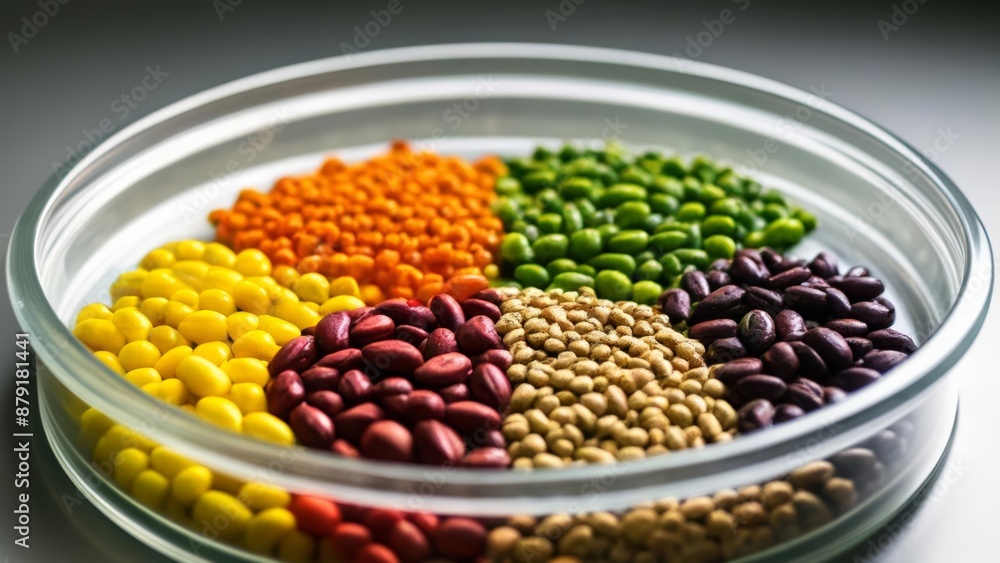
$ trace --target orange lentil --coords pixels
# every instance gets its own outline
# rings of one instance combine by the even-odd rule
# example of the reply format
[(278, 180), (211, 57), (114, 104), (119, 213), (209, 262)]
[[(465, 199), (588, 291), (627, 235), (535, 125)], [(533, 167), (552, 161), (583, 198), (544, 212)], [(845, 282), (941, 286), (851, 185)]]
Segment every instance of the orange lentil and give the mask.
[(490, 213), (495, 178), (506, 173), (504, 162), (493, 156), (471, 163), (456, 157), (413, 151), (405, 142), (396, 141), (387, 152), (360, 163), (347, 163), (331, 157), (312, 175), (280, 178), (268, 194), (245, 188), (231, 209), (214, 210), (209, 217), (216, 230), (216, 239), (236, 249), (259, 248), (277, 265), (292, 266), (302, 273), (317, 272), (332, 278), (350, 274), (363, 288), (363, 299), (370, 304), (387, 297), (426, 298), (443, 291), (463, 299), (488, 285), (481, 269), (493, 262), (503, 235), (502, 222)]

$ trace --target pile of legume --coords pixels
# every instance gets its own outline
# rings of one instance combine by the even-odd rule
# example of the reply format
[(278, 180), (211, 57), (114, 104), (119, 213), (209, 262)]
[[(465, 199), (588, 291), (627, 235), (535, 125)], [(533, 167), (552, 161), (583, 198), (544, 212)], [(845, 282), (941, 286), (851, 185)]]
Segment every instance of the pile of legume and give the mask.
[(441, 292), (464, 299), (487, 285), (482, 270), (491, 264), (502, 235), (502, 223), (490, 213), (495, 176), (505, 171), (499, 159), (488, 157), (472, 165), (456, 157), (447, 157), (425, 152), (413, 152), (405, 142), (395, 142), (389, 152), (358, 164), (347, 164), (331, 158), (316, 173), (307, 176), (282, 178), (268, 194), (245, 189), (232, 209), (214, 211), (209, 217), (216, 226), (216, 239), (236, 249), (259, 248), (277, 264), (293, 266), (303, 273), (318, 272), (332, 278), (348, 275), (362, 284), (364, 300), (373, 306), (387, 297), (419, 298), (424, 301)]
[(788, 259), (772, 249), (738, 251), (733, 260), (714, 263), (707, 274), (696, 270), (683, 275), (681, 287), (665, 291), (659, 300), (663, 310), (677, 326), (688, 326), (688, 335), (708, 345), (706, 359), (713, 364), (711, 374), (733, 389), (729, 397), (740, 409), (740, 430), (746, 432), (786, 421), (844, 398), (845, 394), (870, 384), (913, 352), (916, 346), (908, 336), (889, 328), (895, 321), (895, 308), (883, 295), (884, 284), (864, 267), (854, 267), (841, 276), (836, 259), (823, 251), (810, 262)]
[(650, 151), (635, 157), (614, 144), (603, 150), (580, 151), (568, 145), (557, 153), (539, 147), (531, 158), (508, 159), (509, 176), (497, 179), (495, 210), (508, 233), (501, 242), (502, 273), (524, 286), (575, 290), (585, 285), (596, 288), (597, 296), (615, 301), (629, 299), (652, 305), (663, 288), (674, 286), (679, 275), (688, 268), (706, 268), (712, 259), (732, 257), (737, 248), (768, 246), (783, 248), (797, 244), (817, 223), (807, 211), (789, 205), (778, 192), (762, 190), (761, 185), (701, 156), (689, 162)]

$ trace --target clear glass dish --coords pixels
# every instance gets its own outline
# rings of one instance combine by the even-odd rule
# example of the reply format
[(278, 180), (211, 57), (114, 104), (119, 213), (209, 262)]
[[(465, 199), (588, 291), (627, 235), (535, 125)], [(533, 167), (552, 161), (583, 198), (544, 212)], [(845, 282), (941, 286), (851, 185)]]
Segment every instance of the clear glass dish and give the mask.
[[(256, 75), (198, 94), (146, 117), (103, 143), (63, 177), (52, 177), (26, 211), (13, 233), (8, 266), (9, 287), (19, 321), (34, 337), (36, 353), (46, 367), (41, 378), (48, 435), (71, 476), (85, 482), (89, 458), (72, 442), (74, 419), (60, 406), (80, 401), (161, 444), (241, 479), (254, 479), (277, 461), (281, 470), (268, 472), (268, 481), (287, 490), (367, 505), (411, 507), (438, 513), (486, 517), (580, 511), (617, 510), (658, 497), (685, 498), (772, 479), (814, 459), (826, 459), (904, 421), (914, 428), (906, 458), (911, 461), (845, 518), (814, 532), (802, 554), (845, 543), (898, 508), (927, 479), (948, 444), (957, 402), (954, 386), (945, 375), (972, 343), (986, 314), (994, 268), (986, 234), (969, 202), (936, 167), (891, 134), (824, 99), (821, 84), (811, 94), (737, 71), (652, 55), (577, 47), (518, 44), (469, 44), (400, 49), (311, 62)], [(847, 263), (867, 264), (885, 281), (899, 314), (898, 326), (916, 336), (921, 348), (887, 378), (852, 395), (850, 399), (790, 423), (723, 444), (620, 465), (609, 480), (606, 466), (532, 472), (453, 470), (427, 494), (417, 493), (430, 479), (427, 468), (341, 458), (298, 448), (288, 450), (213, 428), (169, 408), (109, 372), (66, 328), (83, 303), (107, 300), (106, 287), (151, 248), (174, 239), (213, 237), (205, 217), (211, 209), (228, 205), (243, 186), (267, 187), (280, 176), (309, 171), (331, 153), (350, 160), (376, 153), (392, 138), (408, 138), (418, 148), (466, 156), (526, 154), (537, 143), (620, 141), (629, 146), (666, 148), (684, 155), (709, 154), (783, 191), (817, 213), (821, 227), (793, 252), (804, 257), (826, 248)], [(193, 555), (164, 531), (169, 524), (155, 513), (136, 514), (137, 505), (112, 487), (84, 486), (100, 506), (137, 534), (158, 538), (153, 545), (179, 558)], [(602, 483), (599, 493), (586, 494), (595, 482)]]

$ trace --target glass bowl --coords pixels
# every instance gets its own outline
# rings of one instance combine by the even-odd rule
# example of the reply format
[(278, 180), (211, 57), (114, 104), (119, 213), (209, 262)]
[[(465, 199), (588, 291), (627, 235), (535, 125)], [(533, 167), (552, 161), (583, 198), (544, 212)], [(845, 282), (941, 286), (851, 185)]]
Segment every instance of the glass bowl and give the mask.
[[(828, 459), (859, 444), (869, 444), (888, 428), (906, 440), (898, 470), (886, 471), (859, 504), (829, 524), (763, 553), (785, 557), (833, 553), (885, 520), (928, 479), (949, 444), (957, 405), (954, 378), (944, 377), (977, 337), (990, 299), (993, 269), (987, 235), (969, 202), (935, 166), (897, 138), (828, 100), (822, 83), (806, 92), (734, 70), (653, 55), (579, 47), (524, 44), (467, 44), (387, 50), (294, 65), (242, 79), (187, 98), (136, 122), (97, 147), (64, 175), (51, 178), (34, 199), (13, 232), (7, 272), (12, 301), (44, 367), (39, 370), (46, 433), (65, 468), (97, 505), (130, 531), (173, 557), (251, 557), (147, 510), (108, 482), (94, 485), (95, 466), (75, 438), (80, 410), (88, 405), (157, 442), (238, 480), (264, 479), (286, 490), (360, 504), (495, 519), (511, 515), (616, 510), (663, 497), (687, 498), (769, 480), (813, 460)], [(784, 192), (819, 216), (820, 228), (792, 253), (805, 258), (824, 248), (845, 262), (865, 264), (884, 280), (898, 311), (898, 328), (916, 336), (921, 348), (887, 377), (841, 402), (789, 423), (722, 444), (624, 464), (526, 472), (453, 469), (444, 474), (421, 467), (342, 458), (296, 447), (283, 448), (211, 427), (161, 403), (107, 370), (66, 328), (84, 303), (107, 300), (106, 287), (154, 246), (186, 238), (212, 239), (207, 212), (230, 205), (243, 187), (266, 188), (281, 176), (308, 172), (333, 153), (346, 160), (361, 159), (384, 149), (392, 138), (409, 139), (416, 148), (466, 156), (527, 154), (537, 144), (621, 142), (632, 148), (662, 148), (687, 156), (707, 154)]]

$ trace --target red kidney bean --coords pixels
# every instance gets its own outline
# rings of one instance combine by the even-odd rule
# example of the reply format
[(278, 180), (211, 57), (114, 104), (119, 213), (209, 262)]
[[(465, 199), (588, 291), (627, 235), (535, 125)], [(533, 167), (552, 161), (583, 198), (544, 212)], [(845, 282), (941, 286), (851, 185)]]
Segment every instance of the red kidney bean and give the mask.
[(735, 360), (747, 356), (747, 351), (738, 337), (731, 337), (717, 340), (709, 345), (706, 351), (705, 357), (706, 361), (712, 364), (727, 362)]
[(417, 421), (432, 419), (439, 420), (444, 417), (445, 409), (445, 401), (435, 392), (428, 390), (417, 390), (409, 395), (405, 410), (405, 416), (408, 420)]
[(709, 295), (711, 291), (705, 274), (698, 270), (693, 270), (683, 274), (680, 283), (680, 287), (686, 291), (694, 301), (700, 301)]
[(506, 442), (502, 433), (497, 430), (492, 430), (487, 433), (485, 438), (482, 443), (477, 445), (482, 448), (495, 448), (506, 449)]
[(790, 344), (798, 357), (800, 365), (800, 372), (814, 379), (826, 376), (828, 372), (828, 368), (826, 363), (822, 358), (814, 349), (800, 341), (793, 341), (788, 343)]
[(407, 429), (397, 422), (390, 420), (383, 420), (372, 423), (363, 433), (360, 443), (360, 450), (365, 457), (377, 460), (399, 462), (412, 462), (414, 457), (413, 446), (413, 438)]
[(373, 395), (372, 388), (373, 387), (369, 377), (359, 370), (351, 370), (342, 375), (337, 392), (347, 404), (353, 405), (367, 401)]
[(793, 310), (787, 309), (779, 312), (775, 317), (775, 330), (777, 339), (784, 341), (789, 341), (800, 340), (807, 329), (805, 321), (799, 313)]
[(482, 553), (485, 548), (487, 531), (481, 524), (469, 518), (453, 517), (442, 521), (432, 535), (434, 545), (439, 553), (447, 558), (462, 559), (472, 558)]
[(281, 372), (267, 384), (266, 396), (269, 413), (282, 418), (286, 417), (290, 411), (304, 400), (306, 394), (306, 390), (299, 375), (294, 370), (286, 370)]
[(388, 418), (398, 420), (405, 420), (409, 409), (409, 404), (412, 396), (408, 394), (398, 394), (396, 395), (389, 395), (378, 398), (378, 402), (383, 409)]
[(760, 309), (770, 311), (781, 311), (783, 304), (783, 297), (781, 293), (761, 287), (747, 287), (744, 299), (745, 304), (754, 309)]
[(488, 301), (470, 298), (462, 302), (462, 308), (466, 318), (471, 318), (477, 316), (486, 316), (495, 323), (499, 320), (502, 315), (498, 305)]
[(770, 273), (765, 266), (762, 261), (755, 260), (747, 256), (737, 256), (733, 262), (730, 270), (730, 274), (734, 282), (743, 283), (752, 286), (762, 286), (767, 283)]
[(823, 359), (829, 369), (835, 371), (852, 366), (853, 361), (853, 354), (850, 347), (842, 335), (828, 328), (820, 327), (807, 331), (803, 336), (802, 342), (816, 351)]
[(436, 420), (423, 420), (415, 425), (413, 435), (417, 458), (423, 463), (433, 465), (455, 464), (464, 456), (466, 449), (465, 442), (455, 431), (446, 425)]
[(785, 403), (777, 406), (775, 409), (773, 420), (774, 423), (781, 423), (789, 421), (804, 415), (806, 413), (802, 408), (795, 404), (789, 403)]
[(825, 279), (838, 275), (839, 271), (837, 259), (832, 255), (824, 251), (817, 254), (815, 258), (809, 263), (808, 267), (815, 275)]
[(742, 397), (746, 399), (766, 399), (772, 401), (776, 400), (782, 396), (786, 390), (786, 384), (779, 378), (774, 376), (761, 374), (754, 374), (741, 378), (732, 388)]
[(810, 412), (823, 406), (822, 394), (817, 395), (808, 387), (800, 383), (793, 383), (788, 386), (786, 392), (785, 399), (796, 405), (806, 412)]
[(329, 448), (335, 437), (334, 425), (331, 419), (322, 411), (305, 403), (301, 403), (292, 410), (289, 416), (289, 424), (298, 442), (307, 447), (324, 449)]
[(386, 339), (392, 336), (395, 330), (395, 324), (391, 318), (382, 314), (372, 314), (357, 322), (350, 330), (350, 342), (355, 347), (360, 348), (370, 343)]
[(393, 320), (393, 324), (406, 324), (405, 321), (410, 313), (410, 306), (404, 298), (394, 298), (383, 301), (374, 307), (373, 314), (377, 314), (386, 316)]
[(738, 412), (739, 418), (738, 427), (741, 432), (750, 432), (771, 426), (774, 422), (775, 410), (773, 405), (770, 401), (763, 399), (757, 399), (749, 402), (742, 406)]
[(400, 325), (402, 326), (397, 326), (393, 335), (393, 339), (405, 342), (414, 346), (417, 347), (428, 338), (428, 333), (422, 329), (407, 325)]
[(430, 309), (422, 305), (417, 304), (410, 307), (409, 315), (406, 318), (404, 324), (420, 328), (426, 331), (431, 331), (437, 327), (437, 319)]
[(333, 530), (330, 536), (331, 543), (334, 551), (344, 561), (353, 560), (357, 553), (372, 541), (371, 534), (368, 528), (360, 524), (353, 522), (340, 522)]
[(387, 372), (408, 375), (424, 364), (422, 353), (412, 344), (397, 340), (385, 340), (365, 345), (361, 350), (363, 359), (381, 373)]
[(739, 380), (749, 375), (758, 374), (762, 372), (764, 365), (760, 359), (756, 358), (740, 358), (722, 364), (714, 368), (714, 376), (727, 386), (731, 386)]
[(728, 272), (721, 270), (711, 270), (706, 275), (710, 290), (713, 291), (723, 286), (732, 284), (734, 282)]
[(476, 468), (505, 468), (509, 466), (511, 462), (511, 458), (504, 447), (483, 447), (478, 449), (468, 452), (462, 460), (461, 464), (465, 467)]
[(873, 345), (871, 341), (866, 338), (856, 337), (847, 337), (845, 339), (852, 351), (853, 360), (860, 360), (865, 355), (873, 349)]
[(738, 326), (739, 338), (749, 352), (758, 353), (769, 348), (776, 338), (776, 330), (774, 321), (768, 313), (762, 310), (756, 309), (749, 312), (742, 318)]
[(738, 315), (743, 307), (742, 300), (746, 290), (734, 285), (728, 285), (712, 292), (698, 303), (689, 317), (689, 324), (696, 324), (703, 321), (721, 318), (732, 318)]
[(468, 386), (472, 397), (476, 400), (495, 409), (502, 411), (508, 406), (512, 391), (510, 382), (506, 376), (505, 372), (495, 365), (488, 363), (481, 363), (474, 368), (468, 382)]
[(795, 285), (785, 289), (783, 299), (786, 307), (796, 310), (811, 316), (824, 312), (827, 306), (827, 296), (824, 290), (800, 285)]
[(500, 337), (496, 330), (494, 322), (485, 316), (477, 316), (463, 323), (456, 333), (456, 339), (462, 352), (469, 355), (476, 355), (491, 349), (500, 349), (504, 348)]
[(883, 350), (893, 350), (910, 354), (916, 351), (916, 345), (910, 337), (891, 328), (886, 328), (871, 332), (867, 335), (867, 339), (871, 341), (873, 347)]
[(399, 520), (390, 532), (388, 545), (400, 558), (405, 563), (420, 563), (430, 558), (432, 552), (430, 543), (422, 531), (414, 524), (406, 520)]
[(389, 508), (370, 508), (365, 510), (361, 520), (364, 525), (368, 527), (376, 541), (383, 541), (387, 540), (391, 531), (399, 521), (405, 519), (405, 515), (400, 510)]
[(307, 336), (315, 336), (315, 331), (316, 327), (314, 326), (310, 326), (312, 327), (307, 327), (303, 329), (300, 331), (300, 335)]
[(454, 332), (446, 328), (436, 328), (428, 337), (426, 346), (423, 353), (425, 361), (433, 357), (449, 353), (459, 352), (458, 344)]
[(306, 395), (305, 402), (311, 406), (318, 409), (332, 419), (338, 414), (344, 410), (344, 403), (342, 398), (336, 392), (328, 390), (321, 390)]
[(737, 323), (731, 319), (714, 319), (716, 320), (704, 321), (689, 328), (689, 337), (708, 343), (721, 338), (729, 338), (737, 335)]
[(826, 323), (825, 327), (835, 331), (845, 337), (863, 337), (868, 333), (867, 326), (864, 322), (855, 319), (843, 318), (841, 319), (836, 319)]
[(374, 385), (373, 392), (376, 397), (385, 397), (395, 395), (407, 395), (413, 392), (413, 387), (409, 380), (401, 377), (387, 377)]
[(784, 380), (788, 380), (797, 373), (800, 367), (800, 363), (795, 351), (791, 345), (787, 342), (776, 342), (761, 356), (766, 372), (774, 375)]
[(810, 278), (812, 274), (808, 268), (796, 266), (772, 275), (768, 280), (767, 285), (773, 289), (783, 289), (800, 284)]
[(338, 370), (333, 368), (321, 366), (315, 366), (302, 372), (300, 376), (307, 393), (323, 390), (335, 391), (338, 387), (340, 376)]
[(293, 339), (280, 348), (274, 356), (268, 366), (270, 375), (274, 377), (287, 370), (298, 372), (304, 371), (312, 365), (317, 358), (317, 349), (314, 336), (300, 336)]
[(321, 352), (326, 354), (338, 351), (348, 347), (349, 343), (349, 332), (351, 320), (346, 311), (340, 311), (325, 316), (318, 322), (315, 328), (315, 336), (316, 342)]
[(873, 350), (864, 356), (862, 360), (862, 366), (873, 369), (881, 373), (885, 373), (908, 357), (908, 355), (902, 352), (893, 350)]
[(422, 531), (426, 534), (430, 534), (439, 525), (439, 518), (432, 513), (426, 512), (414, 512), (406, 515), (405, 517), (414, 524)]
[(353, 443), (357, 443), (366, 429), (375, 422), (384, 419), (384, 414), (383, 410), (373, 403), (363, 403), (342, 412), (335, 416), (333, 420), (338, 436)]
[(513, 356), (509, 351), (496, 349), (498, 350), (489, 350), (471, 359), (474, 366), (483, 363), (489, 363), (495, 365), (505, 372), (513, 362)]
[(848, 392), (857, 390), (875, 381), (880, 377), (880, 373), (876, 370), (864, 367), (851, 367), (838, 372), (827, 380), (830, 385), (838, 387)]
[(687, 292), (678, 288), (667, 290), (658, 297), (658, 302), (663, 312), (667, 314), (670, 322), (676, 324), (687, 320), (691, 309), (691, 299)]
[(867, 275), (863, 276), (853, 276), (841, 278), (832, 284), (843, 292), (852, 302), (872, 300), (880, 295), (884, 292), (884, 284), (880, 279)]
[(314, 367), (327, 367), (335, 369), (342, 373), (354, 369), (358, 369), (362, 367), (363, 363), (362, 355), (360, 350), (356, 348), (350, 348), (329, 354), (319, 359), (316, 363)]
[(386, 546), (376, 543), (370, 543), (361, 549), (351, 563), (399, 563), (397, 556)]
[(465, 436), (470, 436), (481, 430), (485, 431), (498, 429), (501, 421), (500, 414), (495, 410), (483, 404), (472, 401), (460, 401), (446, 405), (444, 420), (447, 424)]
[(470, 393), (468, 387), (463, 383), (459, 383), (438, 390), (437, 393), (444, 401), (447, 404), (468, 400), (470, 397)]
[(446, 294), (440, 294), (432, 297), (429, 302), (429, 308), (436, 318), (439, 327), (446, 328), (454, 332), (466, 321), (464, 312), (460, 303), (453, 296)]
[(481, 290), (472, 296), (471, 299), (481, 300), (486, 301), (495, 305), (498, 306), (503, 302), (504, 297), (503, 292), (495, 288), (486, 288), (488, 289)]
[(845, 277), (856, 277), (869, 276), (870, 274), (869, 270), (862, 266), (854, 266), (846, 272)]
[(472, 361), (466, 356), (460, 353), (454, 352), (432, 357), (423, 364), (413, 371), (413, 379), (419, 385), (435, 388), (444, 388), (467, 380), (472, 370)]

